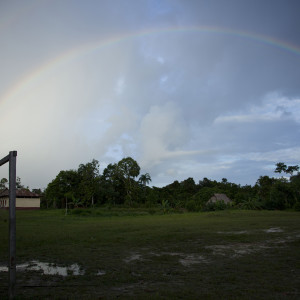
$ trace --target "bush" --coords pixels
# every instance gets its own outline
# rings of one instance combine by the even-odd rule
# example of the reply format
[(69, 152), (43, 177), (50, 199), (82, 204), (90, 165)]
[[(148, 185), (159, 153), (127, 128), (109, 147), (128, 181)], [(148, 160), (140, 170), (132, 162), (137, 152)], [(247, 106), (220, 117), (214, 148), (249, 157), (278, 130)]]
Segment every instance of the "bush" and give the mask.
[(89, 209), (77, 208), (74, 209), (70, 212), (75, 215), (89, 215), (93, 212)]
[(241, 209), (252, 210), (259, 210), (263, 208), (263, 206), (261, 202), (256, 198), (248, 198), (247, 200), (243, 201), (236, 206)]
[(159, 199), (158, 195), (155, 191), (151, 190), (147, 193), (146, 198), (146, 200), (145, 201), (147, 205), (147, 207), (152, 207), (157, 206), (158, 202), (159, 204)]
[(163, 211), (164, 214), (169, 211), (170, 207), (170, 204), (168, 200), (162, 200), (161, 204)]
[(294, 206), (294, 208), (296, 211), (300, 211), (300, 202), (298, 201), (297, 201)]
[(199, 210), (197, 205), (196, 201), (191, 199), (192, 200), (190, 200), (186, 203), (185, 208), (189, 211), (194, 212)]
[(283, 197), (276, 197), (268, 199), (263, 202), (263, 208), (269, 210), (281, 210), (285, 209), (285, 203)]
[(222, 201), (217, 201), (215, 202), (210, 202), (206, 203), (206, 204), (203, 208), (204, 211), (211, 211), (224, 210), (230, 206), (224, 203), (226, 202)]

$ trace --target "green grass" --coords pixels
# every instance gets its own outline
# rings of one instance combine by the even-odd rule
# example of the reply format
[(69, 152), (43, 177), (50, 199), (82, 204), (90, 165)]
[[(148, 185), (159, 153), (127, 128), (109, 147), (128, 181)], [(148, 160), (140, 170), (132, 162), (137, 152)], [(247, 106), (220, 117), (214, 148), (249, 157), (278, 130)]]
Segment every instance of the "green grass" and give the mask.
[[(37, 271), (17, 272), (17, 294), (19, 299), (29, 298), (52, 299), (113, 299), (117, 297), (123, 299), (285, 299), (300, 299), (300, 213), (282, 211), (225, 211), (219, 212), (172, 214), (160, 215), (146, 210), (97, 209), (78, 212), (65, 216), (64, 210), (17, 211), (17, 264), (35, 260), (65, 266), (77, 263), (86, 275), (65, 277), (45, 275)], [(0, 265), (7, 265), (8, 229), (8, 211), (0, 211)], [(7, 294), (7, 273), (0, 272), (1, 285), (0, 290), (0, 299), (5, 298)], [(105, 275), (97, 276), (99, 270), (105, 271)], [(271, 227), (273, 232), (267, 232)]]

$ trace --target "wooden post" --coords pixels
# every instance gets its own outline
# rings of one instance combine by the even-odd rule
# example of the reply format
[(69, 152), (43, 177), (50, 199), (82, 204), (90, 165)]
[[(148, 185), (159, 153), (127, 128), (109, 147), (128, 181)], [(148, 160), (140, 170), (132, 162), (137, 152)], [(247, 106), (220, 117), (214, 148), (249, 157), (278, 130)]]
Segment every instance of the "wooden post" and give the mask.
[(9, 298), (12, 299), (15, 297), (16, 273), (16, 161), (17, 151), (10, 151), (9, 156)]

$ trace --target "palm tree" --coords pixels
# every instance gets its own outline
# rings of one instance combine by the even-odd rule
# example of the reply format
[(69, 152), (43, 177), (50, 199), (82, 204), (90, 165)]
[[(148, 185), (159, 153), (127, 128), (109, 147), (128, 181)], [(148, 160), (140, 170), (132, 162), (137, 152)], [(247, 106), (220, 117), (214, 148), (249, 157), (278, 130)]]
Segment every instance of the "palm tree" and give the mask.
[(146, 186), (151, 180), (150, 174), (148, 173), (141, 175), (139, 179), (139, 181), (142, 185)]

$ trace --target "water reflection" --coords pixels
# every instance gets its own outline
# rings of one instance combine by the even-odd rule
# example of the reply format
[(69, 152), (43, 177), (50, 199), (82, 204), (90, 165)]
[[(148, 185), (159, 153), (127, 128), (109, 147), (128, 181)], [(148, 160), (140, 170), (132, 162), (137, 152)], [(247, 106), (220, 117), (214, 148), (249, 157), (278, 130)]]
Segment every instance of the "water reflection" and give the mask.
[[(78, 264), (73, 264), (69, 266), (65, 267), (58, 266), (54, 264), (36, 261), (32, 261), (30, 262), (17, 265), (17, 271), (41, 271), (46, 275), (58, 275), (62, 276), (75, 275), (84, 275), (84, 270), (80, 270), (80, 268)], [(8, 267), (4, 266), (0, 266), (0, 272), (8, 272)]]

